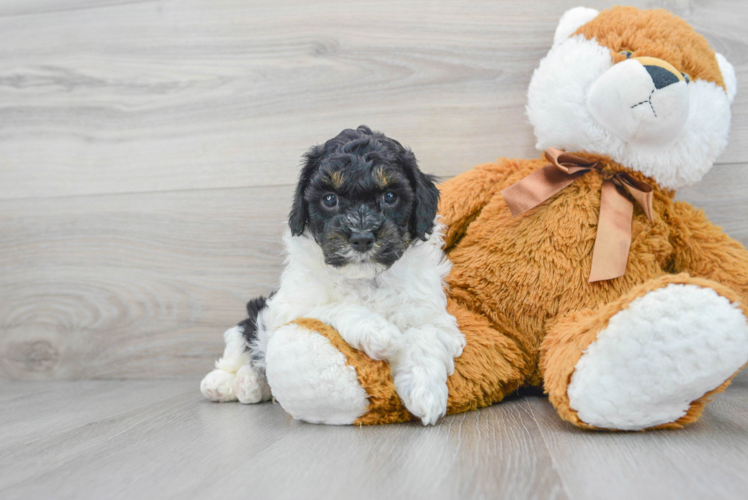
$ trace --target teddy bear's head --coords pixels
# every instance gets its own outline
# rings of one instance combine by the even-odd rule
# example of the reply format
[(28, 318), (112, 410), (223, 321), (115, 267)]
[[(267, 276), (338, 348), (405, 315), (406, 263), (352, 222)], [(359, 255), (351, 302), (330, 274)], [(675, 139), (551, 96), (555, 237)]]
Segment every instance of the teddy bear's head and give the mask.
[(734, 69), (724, 56), (715, 53), (704, 38), (694, 31), (688, 23), (664, 10), (641, 10), (629, 7), (615, 7), (603, 12), (581, 7), (565, 12), (557, 27), (552, 48), (536, 70), (530, 84), (527, 110), (541, 150), (551, 147), (609, 155), (613, 160), (653, 178), (664, 187), (674, 189), (691, 184), (701, 179), (727, 144), (731, 116), (730, 108), (737, 86)]

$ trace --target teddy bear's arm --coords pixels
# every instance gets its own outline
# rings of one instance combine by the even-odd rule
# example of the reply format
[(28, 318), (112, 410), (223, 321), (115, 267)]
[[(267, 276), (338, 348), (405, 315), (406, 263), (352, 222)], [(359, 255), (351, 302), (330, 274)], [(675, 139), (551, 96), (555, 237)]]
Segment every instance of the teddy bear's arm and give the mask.
[[(439, 187), (441, 195), (439, 209), (439, 214), (443, 217), (442, 221), (447, 227), (445, 235), (445, 249), (447, 253), (464, 234), (468, 226), (478, 215), (483, 207), (504, 188), (511, 184), (507, 179), (512, 178), (511, 173), (522, 172), (526, 175), (531, 171), (533, 162), (527, 160), (502, 158), (493, 163), (480, 165), (443, 183)], [(520, 180), (521, 176), (514, 180)]]
[(676, 202), (672, 221), (676, 229), (671, 239), (675, 249), (673, 272), (688, 272), (691, 276), (707, 278), (726, 285), (743, 296), (744, 304), (748, 304), (748, 251), (742, 244), (726, 235), (721, 229), (710, 222), (702, 210), (698, 210), (685, 202)]

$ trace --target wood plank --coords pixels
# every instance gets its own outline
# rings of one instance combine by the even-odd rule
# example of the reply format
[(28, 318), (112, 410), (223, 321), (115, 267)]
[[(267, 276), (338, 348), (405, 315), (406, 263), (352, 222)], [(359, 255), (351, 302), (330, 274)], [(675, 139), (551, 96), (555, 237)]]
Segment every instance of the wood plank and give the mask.
[[(579, 1), (525, 2), (485, 0), (432, 3), (420, 0), (381, 3), (356, 0), (249, 2), (74, 0), (14, 0), (0, 5), (0, 199), (290, 184), (295, 178), (302, 151), (346, 128), (366, 123), (412, 146), (425, 170), (448, 177), (499, 156), (535, 157), (534, 138), (524, 112), (527, 86), (533, 70), (549, 48), (559, 16)], [(748, 160), (748, 144), (739, 139), (748, 133), (748, 67), (745, 32), (736, 20), (748, 15), (748, 3), (735, 0), (686, 1), (638, 0), (629, 3), (643, 7), (666, 6), (695, 24), (736, 65), (740, 87), (734, 106), (732, 142), (720, 161), (732, 164)], [(608, 0), (587, 0), (587, 6), (608, 7)]]
[(137, 378), (204, 373), (222, 350), (221, 332), (245, 317), (244, 305), (249, 298), (274, 290), (282, 261), (281, 237), (288, 208), (285, 188), (271, 187), (172, 193), (8, 201), (0, 202), (0, 327), (0, 377), (21, 378)]
[(679, 190), (676, 194), (676, 199), (686, 201), (699, 208), (703, 208), (710, 221), (719, 226), (732, 237), (748, 248), (748, 163), (717, 164), (704, 178), (701, 182), (693, 186)]
[[(197, 389), (195, 383), (177, 382), (129, 381), (125, 387), (119, 381), (79, 381), (69, 384), (24, 381), (2, 384), (1, 388), (3, 404), (0, 408), (0, 419), (3, 423), (0, 450), (3, 457), (10, 460), (16, 452), (31, 453), (31, 447), (45, 448), (45, 439), (67, 432), (71, 429), (84, 428), (97, 420), (111, 421), (121, 415), (132, 415), (161, 404), (165, 401), (171, 405), (175, 404), (170, 388), (175, 387)], [(5, 477), (6, 482), (12, 478)]]
[(1, 382), (1, 395), (25, 396), (0, 406), (0, 416), (7, 424), (0, 435), (0, 494), (4, 498), (79, 498), (83, 492), (90, 498), (158, 498), (180, 496), (222, 498), (434, 498), (498, 498), (649, 499), (744, 498), (745, 486), (748, 377), (746, 372), (709, 406), (701, 422), (681, 431), (640, 433), (602, 433), (581, 431), (561, 422), (545, 398), (528, 396), (509, 400), (488, 409), (447, 417), (436, 427), (426, 428), (413, 424), (358, 428), (310, 425), (291, 420), (277, 404), (245, 405), (209, 403), (197, 393), (197, 379), (146, 381)]
[(742, 373), (724, 394), (719, 395), (707, 408), (701, 420), (683, 430), (636, 433), (611, 433), (582, 431), (560, 420), (550, 403), (544, 397), (530, 400), (531, 407), (569, 496), (579, 500), (649, 498), (677, 500), (711, 498), (743, 500), (748, 487), (748, 432), (748, 373)]
[(133, 4), (158, 1), (159, 0), (4, 0), (0, 5), (0, 17), (36, 15), (75, 10), (82, 10)]
[[(428, 428), (415, 424), (369, 427), (314, 426), (291, 420), (276, 403), (256, 405), (216, 404), (203, 399), (197, 391), (197, 380), (148, 382), (90, 382), (50, 383), (61, 395), (53, 404), (59, 411), (53, 425), (39, 426), (46, 403), (43, 399), (27, 399), (1, 411), (17, 415), (14, 432), (27, 436), (8, 445), (6, 434), (0, 435), (0, 495), (4, 498), (75, 498), (83, 493), (90, 498), (158, 498), (171, 497), (216, 498), (425, 498), (443, 499), (492, 498), (567, 499), (526, 401), (520, 398), (489, 409), (446, 418), (440, 426)], [(20, 386), (31, 394), (40, 384), (24, 383)], [(130, 408), (131, 401), (143, 392), (142, 401)]]

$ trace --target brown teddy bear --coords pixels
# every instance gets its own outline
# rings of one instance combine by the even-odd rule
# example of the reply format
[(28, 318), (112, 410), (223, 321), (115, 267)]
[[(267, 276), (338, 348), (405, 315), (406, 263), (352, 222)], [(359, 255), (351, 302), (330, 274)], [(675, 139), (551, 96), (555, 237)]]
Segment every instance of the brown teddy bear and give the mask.
[[(726, 145), (736, 84), (734, 68), (685, 22), (665, 11), (617, 7), (603, 12), (582, 8), (571, 9), (561, 18), (552, 48), (532, 77), (527, 110), (544, 157), (536, 160), (506, 159), (480, 166), (441, 185), (440, 213), (446, 226), (445, 250), (454, 267), (447, 279), (449, 312), (455, 316), (467, 343), (449, 379), (448, 414), (492, 405), (520, 387), (542, 385), (562, 418), (584, 428), (634, 430), (678, 427), (697, 420), (710, 396), (724, 390), (731, 379), (748, 361), (748, 252), (687, 203), (674, 201), (675, 189), (700, 180)], [(342, 358), (357, 374), (352, 384), (362, 387), (369, 406), (349, 422), (363, 425), (413, 420), (396, 394), (389, 367), (348, 346), (332, 328), (315, 320), (299, 319), (293, 327), (308, 332), (309, 350), (325, 345), (330, 357)], [(315, 366), (296, 359), (305, 349), (282, 352), (283, 341), (267, 346), (269, 386), (305, 386), (305, 371), (271, 370), (273, 360), (305, 364), (306, 370), (326, 370), (324, 360)], [(310, 419), (295, 401), (278, 400), (296, 419)], [(326, 411), (335, 413), (334, 403), (323, 400), (314, 403), (315, 421)], [(314, 397), (314, 389), (282, 392)]]

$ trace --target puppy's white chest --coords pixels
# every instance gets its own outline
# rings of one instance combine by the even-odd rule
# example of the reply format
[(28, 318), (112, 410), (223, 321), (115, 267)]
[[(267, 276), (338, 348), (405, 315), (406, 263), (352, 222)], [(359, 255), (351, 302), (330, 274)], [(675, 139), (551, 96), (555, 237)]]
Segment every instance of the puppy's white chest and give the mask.
[(394, 299), (397, 295), (397, 291), (388, 286), (382, 284), (376, 279), (354, 280), (341, 284), (336, 289), (334, 295), (333, 302), (353, 304), (363, 306), (378, 314), (387, 317), (394, 310), (398, 308), (398, 301)]

